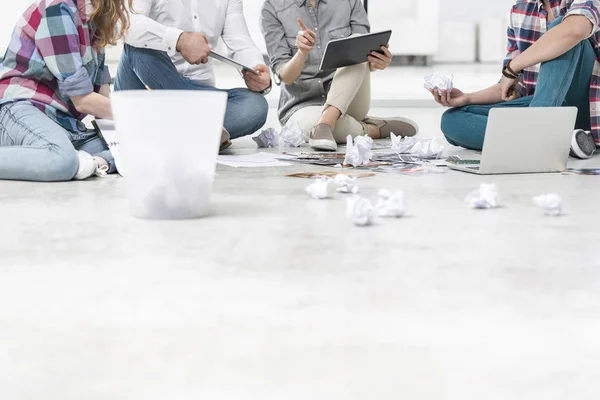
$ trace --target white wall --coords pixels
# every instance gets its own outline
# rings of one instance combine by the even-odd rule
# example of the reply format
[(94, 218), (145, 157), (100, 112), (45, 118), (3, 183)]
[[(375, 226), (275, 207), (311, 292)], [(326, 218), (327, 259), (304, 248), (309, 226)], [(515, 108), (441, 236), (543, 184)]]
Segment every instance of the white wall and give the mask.
[[(515, 0), (495, 0), (491, 1), (481, 0), (442, 0), (439, 7), (440, 12), (439, 19), (445, 21), (479, 22), (485, 18), (505, 18)], [(3, 0), (0, 9), (0, 57), (3, 55), (9, 41), (12, 30), (19, 16), (33, 0)], [(258, 25), (257, 17), (258, 17), (261, 0), (245, 0), (248, 17), (253, 35), (260, 48), (264, 48), (263, 40)], [(373, 7), (383, 4), (387, 6), (395, 3), (394, 12), (401, 9), (412, 10), (407, 1), (387, 0), (369, 0)], [(442, 35), (451, 35), (455, 32), (441, 32)], [(426, 0), (412, 0), (417, 4)], [(373, 25), (378, 26), (378, 21), (372, 21)]]
[[(485, 18), (504, 18), (510, 11), (511, 7), (515, 2), (515, 0), (451, 0), (443, 0), (440, 5), (441, 9), (441, 18), (446, 20), (467, 21), (478, 22)], [(383, 0), (369, 0), (374, 2)]]
[(11, 34), (20, 16), (27, 7), (27, 6), (33, 2), (32, 0), (3, 0), (0, 9), (0, 58), (4, 56), (5, 51), (9, 43)]

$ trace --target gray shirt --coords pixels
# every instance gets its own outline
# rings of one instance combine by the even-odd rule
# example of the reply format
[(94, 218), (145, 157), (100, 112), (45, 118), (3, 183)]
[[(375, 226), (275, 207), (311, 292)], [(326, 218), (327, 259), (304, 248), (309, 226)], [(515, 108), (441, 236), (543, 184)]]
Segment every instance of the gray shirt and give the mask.
[[(317, 5), (314, 10), (310, 5), (310, 0), (265, 0), (261, 13), (261, 24), (269, 55), (270, 65), (276, 77), (276, 82), (282, 86), (278, 110), (279, 121), (284, 125), (297, 109), (309, 106), (320, 106), (324, 105), (335, 71), (320, 71), (319, 67), (326, 47), (330, 40), (342, 38), (357, 34), (369, 33), (370, 27), (365, 9), (361, 0), (317, 0)], [(300, 29), (297, 21), (301, 17), (307, 27), (317, 34), (317, 41), (313, 50), (308, 57), (300, 76), (291, 86), (281, 82), (279, 76), (281, 67), (287, 63), (297, 52), (296, 37)]]

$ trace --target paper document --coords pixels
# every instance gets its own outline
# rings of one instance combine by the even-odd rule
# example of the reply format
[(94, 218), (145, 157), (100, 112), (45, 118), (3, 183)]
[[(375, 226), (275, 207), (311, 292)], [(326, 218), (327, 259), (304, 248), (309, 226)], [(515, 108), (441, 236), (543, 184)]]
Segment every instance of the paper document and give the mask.
[(291, 163), (280, 161), (279, 158), (283, 158), (281, 154), (277, 154), (261, 152), (259, 153), (244, 155), (222, 155), (217, 157), (217, 164), (219, 164), (236, 168), (249, 168), (272, 167), (280, 167), (291, 166)]

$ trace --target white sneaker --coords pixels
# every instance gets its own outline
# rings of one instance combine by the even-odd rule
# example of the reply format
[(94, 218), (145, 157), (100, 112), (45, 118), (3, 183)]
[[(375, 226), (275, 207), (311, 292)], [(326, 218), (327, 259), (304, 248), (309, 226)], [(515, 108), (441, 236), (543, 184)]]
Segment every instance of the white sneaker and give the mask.
[(582, 159), (590, 159), (596, 150), (596, 145), (591, 132), (587, 131), (579, 130), (575, 130), (573, 134), (571, 145), (571, 155), (577, 158)]
[(73, 179), (76, 180), (83, 180), (88, 178), (94, 175), (99, 177), (103, 177), (107, 175), (108, 167), (107, 165), (99, 166), (94, 157), (85, 151), (79, 150), (78, 155), (79, 165), (77, 173)]

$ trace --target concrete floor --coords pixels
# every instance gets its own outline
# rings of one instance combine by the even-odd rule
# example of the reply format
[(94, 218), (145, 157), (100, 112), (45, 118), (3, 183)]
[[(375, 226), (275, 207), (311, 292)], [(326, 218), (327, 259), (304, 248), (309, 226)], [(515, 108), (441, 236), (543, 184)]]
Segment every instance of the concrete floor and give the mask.
[[(371, 228), (356, 228), (347, 220), (341, 195), (329, 201), (310, 201), (303, 191), (309, 181), (282, 176), (287, 172), (322, 169), (298, 165), (280, 169), (217, 169), (213, 217), (196, 221), (158, 222), (137, 220), (129, 217), (123, 178), (51, 184), (0, 182), (0, 398), (9, 400), (271, 399), (550, 400), (597, 400), (600, 395), (600, 268), (594, 210), (600, 200), (599, 178), (556, 175), (501, 176), (487, 179), (459, 172), (422, 176), (379, 175), (360, 182), (364, 196), (373, 196), (381, 188), (405, 190), (410, 216), (397, 220), (386, 220)], [(484, 181), (498, 184), (504, 206), (497, 210), (473, 211), (464, 203), (464, 196)], [(373, 114), (403, 114), (422, 123), (422, 136), (439, 136), (438, 122), (442, 109), (380, 109)], [(554, 191), (563, 197), (567, 216), (547, 218), (531, 206), (531, 196)], [(249, 139), (235, 143), (233, 153), (255, 152)], [(572, 166), (600, 167), (600, 156), (588, 162), (574, 162)], [(459, 151), (447, 146), (448, 155)]]

